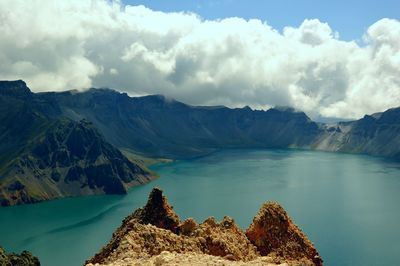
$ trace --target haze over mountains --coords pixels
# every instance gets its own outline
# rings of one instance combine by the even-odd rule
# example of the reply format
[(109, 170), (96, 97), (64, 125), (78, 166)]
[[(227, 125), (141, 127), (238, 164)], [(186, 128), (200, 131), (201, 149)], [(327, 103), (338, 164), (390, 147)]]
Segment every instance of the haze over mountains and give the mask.
[(295, 148), (358, 153), (396, 158), (400, 159), (400, 108), (391, 109), (379, 114), (369, 115), (356, 121), (327, 124), (313, 122), (305, 113), (289, 108), (275, 108), (265, 111), (253, 110), (248, 107), (232, 109), (221, 106), (192, 106), (158, 95), (139, 97), (130, 97), (126, 94), (108, 89), (91, 89), (84, 92), (69, 91), (61, 92), (32, 93), (23, 81), (0, 81), (0, 201), (5, 205), (25, 203), (66, 196), (106, 193), (125, 193), (128, 187), (148, 181), (154, 176), (140, 165), (129, 160), (120, 150), (148, 157), (159, 157), (179, 159), (203, 155), (219, 149), (230, 148)]

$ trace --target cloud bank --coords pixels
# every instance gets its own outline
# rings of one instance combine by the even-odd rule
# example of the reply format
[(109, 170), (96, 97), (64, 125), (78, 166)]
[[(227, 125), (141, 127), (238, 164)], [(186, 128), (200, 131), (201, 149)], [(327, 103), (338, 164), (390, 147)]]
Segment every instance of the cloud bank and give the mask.
[(339, 34), (317, 19), (307, 19), (298, 27), (287, 27), (280, 33), (265, 22), (238, 18), (230, 18), (218, 20), (205, 20), (193, 13), (167, 13), (154, 11), (143, 6), (124, 6), (116, 2), (97, 0), (58, 1), (42, 0), (8, 0), (0, 2), (0, 79), (25, 79), (33, 91), (81, 89), (92, 87), (110, 87), (133, 95), (154, 94), (163, 94), (191, 104), (241, 106), (248, 105), (254, 108), (266, 108), (276, 105), (287, 105), (303, 110), (312, 116), (354, 118), (400, 105), (400, 21), (392, 19), (380, 19), (366, 30), (362, 44), (340, 40)]

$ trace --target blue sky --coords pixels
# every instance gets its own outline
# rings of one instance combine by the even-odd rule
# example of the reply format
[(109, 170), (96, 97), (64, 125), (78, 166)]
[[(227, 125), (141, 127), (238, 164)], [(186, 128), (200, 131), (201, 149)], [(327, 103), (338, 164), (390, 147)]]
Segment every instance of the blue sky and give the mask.
[(274, 1), (262, 0), (197, 0), (193, 1), (183, 0), (122, 0), (124, 4), (135, 5), (141, 4), (154, 10), (167, 11), (190, 11), (198, 14), (205, 19), (213, 19), (230, 17), (234, 16), (248, 19), (255, 18), (265, 21), (276, 29), (280, 30), (286, 26), (298, 26), (306, 19), (318, 18), (321, 22), (327, 22), (333, 30), (339, 32), (341, 40), (357, 40), (361, 39), (367, 28), (375, 22), (382, 18), (389, 18), (400, 19), (400, 0), (384, 0), (380, 1), (360, 0), (337, 0), (333, 1), (303, 0), (299, 1), (291, 0), (278, 0)]

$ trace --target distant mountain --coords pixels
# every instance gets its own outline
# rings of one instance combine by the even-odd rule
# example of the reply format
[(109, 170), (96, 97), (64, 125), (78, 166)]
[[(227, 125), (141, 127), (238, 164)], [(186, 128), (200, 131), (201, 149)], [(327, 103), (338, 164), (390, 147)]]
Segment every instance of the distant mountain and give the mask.
[(85, 120), (75, 121), (63, 116), (57, 103), (43, 101), (35, 94), (31, 93), (22, 81), (14, 82), (0, 82), (0, 203), (3, 206), (34, 202), (68, 196), (99, 194), (121, 194), (126, 193), (128, 187), (148, 182), (153, 176), (150, 172), (126, 158), (119, 150), (107, 142), (93, 126), (90, 122)]
[[(108, 89), (92, 89), (82, 92), (73, 91), (40, 93), (32, 94), (22, 81), (0, 82), (0, 86), (9, 86), (8, 95), (15, 95), (0, 107), (6, 109), (5, 113), (0, 114), (0, 121), (9, 121), (5, 128), (15, 128), (19, 132), (33, 133), (37, 129), (29, 127), (23, 122), (23, 131), (17, 127), (21, 124), (14, 122), (23, 120), (22, 115), (30, 108), (35, 110), (36, 116), (29, 119), (42, 120), (37, 114), (44, 114), (49, 117), (56, 118), (64, 117), (76, 121), (84, 119), (93, 123), (94, 127), (114, 146), (150, 157), (185, 158), (202, 155), (224, 148), (299, 148), (361, 153), (379, 156), (396, 157), (400, 153), (399, 142), (400, 135), (399, 108), (365, 117), (361, 120), (331, 123), (315, 123), (303, 112), (286, 107), (273, 108), (266, 111), (253, 110), (248, 107), (232, 109), (222, 106), (192, 106), (158, 95), (139, 97), (130, 97), (125, 93), (121, 93)], [(25, 97), (31, 100), (22, 102), (26, 105), (14, 102)], [(2, 119), (2, 114), (8, 114)]]
[(267, 148), (308, 147), (321, 131), (318, 125), (310, 120), (303, 112), (299, 112), (292, 109), (271, 109), (267, 111), (253, 111), (249, 107), (233, 109), (225, 107), (200, 107), (192, 106), (158, 95), (132, 98), (125, 94), (107, 89), (91, 89), (85, 92), (43, 93), (39, 95), (43, 102), (58, 102), (63, 115), (75, 120), (86, 119), (92, 122), (111, 143), (117, 146), (150, 156), (177, 158), (186, 158), (206, 154), (217, 149), (226, 148)]
[(360, 120), (325, 124), (313, 122), (304, 112), (285, 107), (273, 108), (266, 111), (253, 110), (248, 107), (231, 109), (223, 106), (191, 106), (160, 95), (133, 97), (108, 89), (92, 89), (82, 92), (73, 91), (59, 92), (32, 93), (23, 81), (0, 81), (0, 200), (3, 205), (31, 202), (65, 196), (107, 193), (125, 193), (128, 187), (148, 181), (153, 176), (142, 167), (131, 161), (118, 150), (146, 157), (187, 158), (203, 155), (219, 149), (230, 148), (296, 148), (369, 154), (400, 159), (400, 108), (391, 109), (384, 112), (365, 117)]
[(370, 115), (366, 115), (360, 120), (348, 122), (341, 122), (330, 125), (323, 125), (324, 131), (316, 140), (315, 148), (323, 150), (332, 151), (356, 153), (360, 153), (378, 156), (391, 157), (391, 158), (400, 159), (400, 108), (393, 108), (381, 113)]
[(287, 107), (279, 107), (270, 109), (266, 111), (258, 110), (253, 110), (248, 107), (232, 109), (222, 106), (192, 106), (158, 95), (133, 98), (124, 93), (119, 93), (109, 89), (91, 89), (84, 92), (40, 93), (41, 101), (50, 103), (57, 102), (63, 115), (75, 120), (86, 119), (92, 122), (109, 141), (118, 147), (124, 148), (149, 156), (176, 158), (186, 158), (206, 154), (217, 149), (228, 148), (296, 148), (358, 153), (390, 157), (399, 157), (400, 149), (400, 137), (399, 108), (387, 110), (386, 112), (365, 117), (361, 120), (331, 123), (315, 123), (303, 112)]

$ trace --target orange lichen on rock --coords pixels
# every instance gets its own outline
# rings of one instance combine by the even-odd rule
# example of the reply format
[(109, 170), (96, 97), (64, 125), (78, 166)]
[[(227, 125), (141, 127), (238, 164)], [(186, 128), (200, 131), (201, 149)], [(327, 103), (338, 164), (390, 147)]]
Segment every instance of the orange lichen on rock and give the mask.
[(101, 251), (88, 261), (87, 265), (193, 265), (278, 265), (284, 263), (288, 265), (322, 265), (322, 261), (313, 245), (292, 222), (282, 207), (275, 203), (269, 203), (264, 205), (245, 234), (236, 224), (232, 218), (226, 216), (219, 224), (212, 216), (199, 225), (192, 217), (184, 221), (180, 221), (160, 189), (156, 188), (150, 194), (149, 199), (145, 207), (137, 210), (131, 215), (124, 219), (123, 223), (113, 235), (112, 239)]
[(306, 257), (315, 263), (315, 265), (322, 265), (322, 260), (313, 244), (292, 221), (286, 212), (278, 203), (272, 202), (266, 202), (261, 208), (258, 213), (254, 218), (252, 223), (246, 232), (246, 235), (251, 242), (255, 245), (262, 256), (273, 255), (289, 259), (296, 259), (300, 257)]

